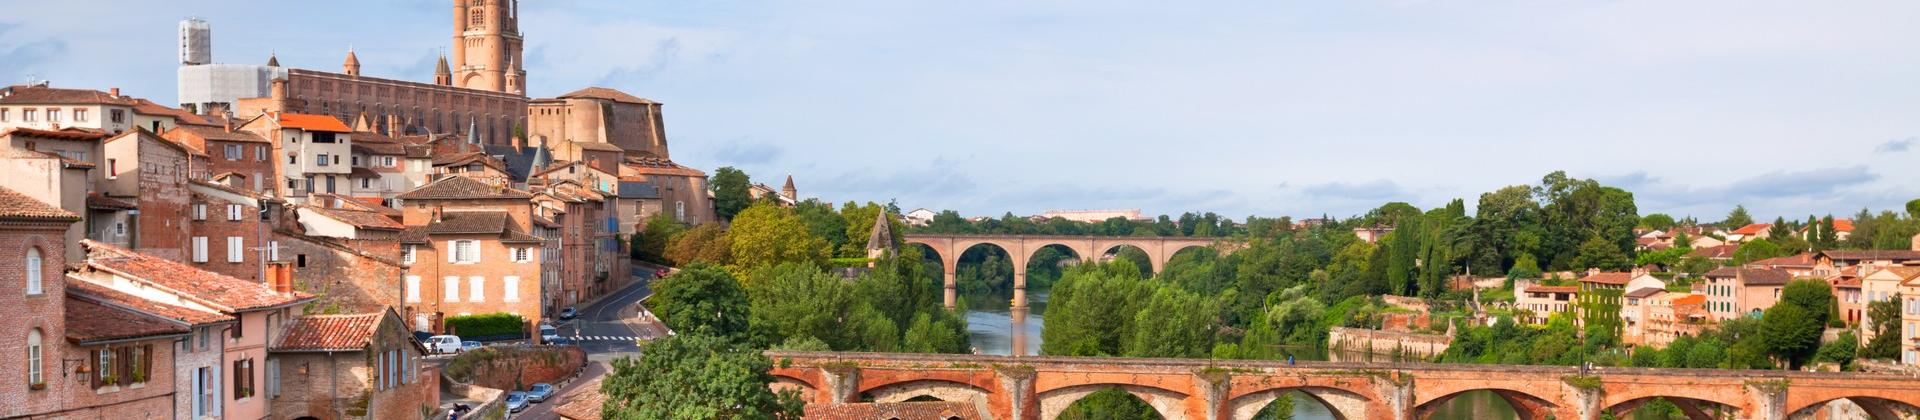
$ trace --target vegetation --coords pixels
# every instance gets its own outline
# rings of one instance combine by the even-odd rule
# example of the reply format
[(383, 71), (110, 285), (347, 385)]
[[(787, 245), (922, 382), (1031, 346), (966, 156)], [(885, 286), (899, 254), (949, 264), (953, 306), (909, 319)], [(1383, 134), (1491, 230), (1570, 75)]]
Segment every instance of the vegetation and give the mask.
[(748, 207), (752, 200), (750, 191), (752, 182), (746, 173), (731, 167), (721, 167), (715, 171), (711, 185), (714, 196), (713, 201), (714, 209), (718, 217), (723, 220), (731, 220), (734, 216)]
[(770, 373), (772, 362), (755, 349), (727, 339), (696, 333), (660, 338), (644, 346), (641, 357), (616, 359), (613, 363), (613, 372), (606, 377), (601, 388), (608, 398), (603, 404), (603, 417), (609, 419), (738, 419), (742, 418), (799, 419), (803, 413), (804, 403), (796, 391), (772, 392), (768, 385), (774, 379)]
[(502, 312), (498, 313), (447, 317), (444, 321), (448, 331), (463, 337), (481, 338), (486, 337), (523, 336), (526, 331), (526, 321), (517, 314)]

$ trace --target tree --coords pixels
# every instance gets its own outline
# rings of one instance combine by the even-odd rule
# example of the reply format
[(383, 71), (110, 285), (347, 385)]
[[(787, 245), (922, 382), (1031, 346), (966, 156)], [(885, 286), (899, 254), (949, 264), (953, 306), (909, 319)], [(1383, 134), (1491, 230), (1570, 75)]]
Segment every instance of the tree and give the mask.
[(1794, 304), (1806, 310), (1810, 316), (1819, 324), (1824, 326), (1838, 318), (1837, 303), (1831, 287), (1825, 281), (1814, 279), (1799, 279), (1790, 282), (1783, 288), (1780, 301)]
[(684, 268), (677, 273), (656, 281), (653, 285), (654, 294), (648, 305), (659, 318), (677, 332), (709, 335), (735, 341), (744, 341), (750, 338), (750, 303), (747, 295), (733, 276), (720, 267), (704, 263), (695, 263)]
[(1906, 203), (1905, 208), (1908, 213), (1908, 217), (1914, 219), (1920, 219), (1920, 199), (1916, 199)]
[(727, 234), (724, 227), (717, 222), (707, 222), (682, 233), (674, 235), (666, 246), (664, 258), (675, 265), (685, 265), (696, 262), (703, 262), (720, 265), (729, 264), (733, 261)]
[(754, 204), (734, 217), (732, 227), (727, 234), (731, 253), (735, 264), (749, 268), (788, 262), (802, 262), (824, 267), (829, 247), (825, 240), (810, 234), (807, 225), (792, 210), (767, 202)]
[(1893, 359), (1898, 357), (1902, 338), (1900, 304), (1898, 299), (1894, 298), (1869, 302), (1867, 310), (1867, 317), (1869, 321), (1869, 326), (1874, 332), (1874, 337), (1860, 350), (1859, 357), (1865, 359)]
[(1091, 393), (1066, 407), (1057, 418), (1063, 420), (1152, 420), (1161, 418), (1155, 408), (1139, 398), (1132, 395), (1118, 387), (1111, 387)]
[(607, 397), (603, 405), (603, 417), (609, 419), (725, 419), (758, 418), (792, 420), (802, 418), (804, 404), (797, 391), (789, 390), (776, 394), (768, 386), (775, 379), (771, 374), (772, 362), (755, 349), (742, 347), (733, 341), (695, 333), (660, 338), (644, 346), (640, 358), (620, 358), (613, 361), (613, 370), (602, 383), (602, 391)]
[(1787, 251), (1782, 250), (1780, 246), (1777, 245), (1770, 240), (1753, 240), (1740, 245), (1731, 256), (1737, 264), (1745, 264), (1755, 261), (1783, 256), (1787, 255)]
[(1641, 218), (1641, 226), (1651, 229), (1660, 230), (1666, 230), (1671, 228), (1677, 223), (1671, 215), (1660, 213), (1652, 213)]
[(1762, 330), (1765, 344), (1769, 354), (1788, 362), (1790, 367), (1796, 367), (1806, 362), (1817, 348), (1824, 326), (1820, 316), (1797, 304), (1782, 301), (1766, 310), (1762, 319)]
[(632, 236), (633, 243), (632, 248), (637, 257), (645, 261), (660, 263), (667, 263), (666, 251), (669, 245), (674, 238), (687, 230), (686, 225), (667, 217), (653, 217), (646, 222), (641, 231)]
[(1721, 226), (1727, 229), (1737, 229), (1754, 223), (1754, 221), (1743, 205), (1737, 205), (1721, 223)]
[(1624, 270), (1630, 268), (1633, 260), (1628, 256), (1614, 243), (1602, 237), (1595, 236), (1580, 245), (1578, 252), (1569, 267), (1573, 269), (1596, 268), (1604, 270)]
[(1847, 330), (1840, 333), (1836, 340), (1821, 346), (1814, 356), (1814, 362), (1834, 363), (1844, 370), (1854, 360), (1859, 350), (1859, 341), (1852, 330)]
[(746, 173), (729, 166), (717, 169), (712, 181), (712, 186), (714, 195), (713, 204), (718, 217), (724, 220), (731, 220), (734, 216), (748, 207), (752, 201), (750, 191), (752, 182)]

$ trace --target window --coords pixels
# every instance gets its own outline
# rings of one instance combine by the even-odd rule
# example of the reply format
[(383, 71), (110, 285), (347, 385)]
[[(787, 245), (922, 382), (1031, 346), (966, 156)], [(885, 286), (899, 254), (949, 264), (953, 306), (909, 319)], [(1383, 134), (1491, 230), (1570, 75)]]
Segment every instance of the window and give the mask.
[(362, 178), (361, 184), (360, 188), (365, 189), (371, 189), (370, 184), (371, 178)]
[(520, 247), (522, 248), (514, 248), (512, 252), (513, 260), (515, 262), (524, 263), (530, 261), (530, 248)]
[(450, 262), (457, 263), (477, 263), (479, 260), (478, 242), (473, 240), (460, 240), (456, 241), (452, 241), (452, 253), (450, 253)]
[(273, 241), (270, 241), (268, 252), (269, 252), (269, 261), (279, 261), (279, 248), (277, 240)]
[(503, 301), (508, 302), (518, 302), (519, 300), (518, 286), (519, 278), (516, 276), (507, 276), (503, 278), (504, 288), (504, 292)]
[(411, 264), (415, 262), (416, 245), (405, 245), (403, 248), (402, 259), (403, 263)]
[(22, 121), (31, 123), (37, 121), (37, 111), (34, 109), (23, 109), (22, 116)]
[(254, 155), (256, 160), (263, 162), (267, 160), (268, 156), (268, 148), (265, 146), (256, 146), (255, 153)]
[(233, 399), (238, 400), (248, 398), (254, 395), (252, 370), (253, 370), (251, 358), (233, 361), (233, 374), (234, 388)]
[(389, 168), (397, 166), (397, 161), (395, 157), (389, 156), (382, 156), (380, 160), (380, 166)]
[(469, 277), (469, 302), (485, 302), (484, 291), (484, 286), (485, 284), (484, 277), (478, 276)]
[(94, 387), (98, 388), (102, 386), (117, 382), (115, 375), (115, 353), (111, 350), (104, 349), (95, 351), (96, 357), (89, 358), (96, 362), (94, 380)]
[(4, 108), (0, 108), (0, 122), (7, 122), (10, 118), (10, 109)]
[(223, 148), (223, 154), (225, 159), (232, 161), (242, 159), (244, 150), (241, 145), (225, 145)]
[(291, 154), (291, 153), (287, 156), (289, 157), (288, 162), (288, 164), (297, 164), (297, 155), (295, 154)]
[(228, 330), (230, 334), (230, 338), (236, 341), (244, 337), (244, 330), (246, 322), (244, 319), (236, 318), (235, 322)]
[(267, 362), (267, 368), (265, 373), (267, 376), (267, 386), (269, 397), (276, 397), (280, 395), (279, 372), (279, 359), (269, 359)]
[(444, 300), (448, 302), (459, 302), (459, 277), (449, 276), (444, 279)]
[(116, 123), (125, 123), (125, 111), (118, 109), (114, 109), (109, 111), (110, 117), (111, 122)]
[(205, 204), (194, 204), (192, 208), (192, 220), (206, 220), (207, 209)]
[(416, 303), (420, 302), (420, 295), (419, 291), (420, 283), (420, 276), (405, 276), (406, 302), (411, 303)]
[(480, 30), (485, 28), (485, 14), (484, 9), (476, 7), (470, 13), (469, 24), (467, 30)]
[(685, 205), (684, 201), (675, 201), (675, 219), (681, 221), (685, 221)]
[(26, 294), (31, 295), (39, 295), (43, 293), (43, 261), (42, 256), (37, 248), (28, 248), (26, 255)]
[(208, 239), (205, 237), (192, 237), (192, 262), (199, 263), (203, 263), (208, 261)]
[(61, 122), (60, 110), (53, 108), (46, 109), (47, 119), (50, 122)]
[(193, 386), (191, 390), (193, 396), (191, 402), (193, 417), (199, 418), (212, 416), (214, 406), (213, 393), (214, 375), (211, 367), (199, 367), (193, 373)]
[(29, 331), (27, 338), (27, 361), (28, 385), (38, 385), (44, 383), (43, 372), (43, 347), (42, 342), (43, 338), (40, 329), (36, 328)]
[(330, 161), (328, 154), (317, 154), (316, 160), (318, 166), (328, 166)]
[(227, 238), (228, 263), (237, 263), (244, 262), (244, 242), (242, 237), (234, 236)]
[(238, 221), (243, 220), (244, 213), (242, 205), (236, 204), (227, 204), (228, 221)]
[(352, 166), (361, 166), (361, 161), (360, 156), (356, 155), (351, 156), (350, 162)]
[(75, 122), (86, 122), (88, 119), (88, 110), (84, 109), (73, 109), (74, 119)]

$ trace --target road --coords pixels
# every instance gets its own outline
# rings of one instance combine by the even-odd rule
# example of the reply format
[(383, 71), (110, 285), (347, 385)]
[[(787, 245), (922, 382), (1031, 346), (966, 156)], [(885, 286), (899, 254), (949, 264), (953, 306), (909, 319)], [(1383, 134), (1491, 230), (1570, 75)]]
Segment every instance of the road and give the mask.
[(639, 355), (638, 340), (654, 338), (664, 333), (663, 329), (636, 320), (637, 303), (651, 295), (650, 285), (653, 279), (653, 271), (636, 268), (633, 273), (636, 280), (629, 286), (583, 308), (577, 308), (580, 317), (557, 326), (559, 335), (574, 337), (577, 343), (588, 355), (588, 363), (580, 377), (556, 392), (555, 396), (542, 403), (534, 404), (525, 411), (512, 417), (519, 419), (554, 419), (559, 418), (551, 410), (579, 390), (580, 386), (608, 373), (611, 369), (610, 361), (622, 357)]

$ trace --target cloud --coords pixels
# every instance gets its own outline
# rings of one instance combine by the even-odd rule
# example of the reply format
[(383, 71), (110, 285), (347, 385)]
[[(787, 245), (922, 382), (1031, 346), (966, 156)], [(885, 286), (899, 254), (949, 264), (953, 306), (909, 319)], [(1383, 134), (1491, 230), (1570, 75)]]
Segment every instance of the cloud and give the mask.
[(959, 162), (939, 156), (926, 165), (912, 165), (885, 174), (881, 168), (862, 168), (858, 171), (843, 173), (821, 183), (822, 197), (879, 201), (892, 198), (916, 197), (924, 200), (941, 196), (962, 196), (975, 191), (977, 186), (974, 180), (964, 175)]
[(776, 145), (754, 142), (746, 138), (741, 138), (723, 143), (708, 154), (722, 165), (753, 165), (769, 163), (780, 157), (783, 153), (783, 149)]
[(1329, 199), (1364, 200), (1375, 200), (1404, 199), (1412, 195), (1396, 183), (1385, 179), (1376, 180), (1358, 183), (1336, 182), (1308, 185), (1300, 187), (1301, 192), (1311, 197)]
[(1894, 140), (1883, 143), (1879, 145), (1875, 148), (1875, 152), (1880, 153), (1888, 153), (1905, 152), (1909, 150), (1918, 143), (1920, 143), (1920, 139), (1909, 137), (1909, 138)]
[[(64, 41), (57, 39), (41, 39), (17, 45), (6, 43), (0, 43), (0, 75), (13, 75), (36, 67), (45, 60), (64, 55), (68, 50), (67, 45)], [(0, 41), (8, 38), (7, 34), (19, 25), (4, 22), (0, 22)], [(44, 78), (50, 75), (39, 75)]]
[(617, 67), (609, 71), (597, 82), (597, 86), (609, 86), (646, 81), (667, 70), (677, 61), (682, 47), (678, 37), (669, 37), (658, 42), (649, 61), (639, 66), (629, 66)]
[(1730, 198), (1746, 198), (1769, 199), (1831, 195), (1842, 188), (1869, 183), (1877, 180), (1881, 177), (1864, 166), (1851, 166), (1797, 171), (1776, 171), (1736, 181), (1725, 187), (1724, 194)]

